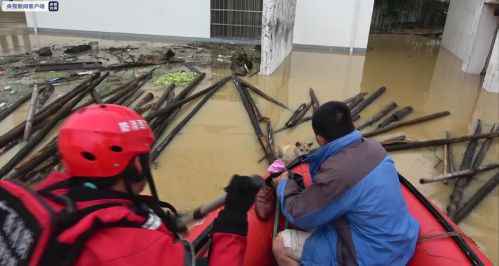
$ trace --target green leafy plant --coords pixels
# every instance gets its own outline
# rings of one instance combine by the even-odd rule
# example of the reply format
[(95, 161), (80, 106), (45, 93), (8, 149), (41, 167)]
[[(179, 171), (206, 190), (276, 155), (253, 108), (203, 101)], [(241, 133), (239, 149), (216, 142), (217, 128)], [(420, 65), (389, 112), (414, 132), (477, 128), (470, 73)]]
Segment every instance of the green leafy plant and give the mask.
[(189, 71), (174, 71), (176, 72), (171, 72), (160, 76), (152, 83), (156, 86), (167, 86), (171, 84), (175, 84), (177, 86), (185, 86), (192, 82), (196, 77), (196, 73)]

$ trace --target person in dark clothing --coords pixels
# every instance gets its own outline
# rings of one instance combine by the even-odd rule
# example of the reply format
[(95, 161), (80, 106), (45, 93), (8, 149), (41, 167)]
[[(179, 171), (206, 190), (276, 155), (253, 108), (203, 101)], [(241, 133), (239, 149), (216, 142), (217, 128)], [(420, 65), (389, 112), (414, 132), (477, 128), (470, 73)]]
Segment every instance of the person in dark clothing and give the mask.
[(380, 144), (373, 140), (363, 138), (360, 132), (355, 129), (348, 106), (341, 102), (329, 102), (322, 105), (312, 118), (312, 126), (320, 148), (306, 157), (313, 183), (305, 189), (293, 179), (288, 179), (285, 174), (280, 177), (277, 186), (277, 195), (283, 214), (289, 222), (302, 230), (285, 230), (276, 237), (273, 246), (274, 255), (279, 265), (406, 265), (414, 253), (419, 232), (419, 224), (410, 214), (402, 195), (397, 172), (393, 161)]

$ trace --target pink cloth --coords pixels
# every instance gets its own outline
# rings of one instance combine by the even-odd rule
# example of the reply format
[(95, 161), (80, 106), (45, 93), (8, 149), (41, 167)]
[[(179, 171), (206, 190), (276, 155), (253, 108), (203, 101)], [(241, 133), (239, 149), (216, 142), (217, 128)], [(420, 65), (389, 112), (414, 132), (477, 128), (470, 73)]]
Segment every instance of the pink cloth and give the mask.
[(286, 169), (286, 165), (284, 161), (279, 159), (277, 160), (275, 160), (267, 169), (268, 172), (272, 174), (279, 173), (281, 173), (285, 171)]

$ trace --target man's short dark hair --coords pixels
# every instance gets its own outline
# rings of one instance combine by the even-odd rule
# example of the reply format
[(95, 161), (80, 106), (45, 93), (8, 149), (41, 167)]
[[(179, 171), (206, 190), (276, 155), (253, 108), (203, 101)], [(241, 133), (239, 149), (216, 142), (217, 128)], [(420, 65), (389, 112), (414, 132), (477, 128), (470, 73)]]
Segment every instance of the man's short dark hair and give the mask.
[(356, 129), (353, 123), (349, 107), (343, 102), (330, 101), (321, 105), (319, 109), (313, 114), (312, 121), (312, 126), (315, 134), (320, 136), (324, 138), (329, 142), (342, 137), (350, 133)]

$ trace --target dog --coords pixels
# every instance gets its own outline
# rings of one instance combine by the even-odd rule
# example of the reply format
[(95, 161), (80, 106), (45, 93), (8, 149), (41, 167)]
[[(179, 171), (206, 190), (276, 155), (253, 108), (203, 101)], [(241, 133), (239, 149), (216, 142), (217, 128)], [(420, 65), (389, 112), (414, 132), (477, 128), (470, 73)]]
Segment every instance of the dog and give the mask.
[(311, 152), (314, 148), (314, 143), (312, 142), (302, 142), (298, 141), (293, 145), (291, 144), (278, 147), (277, 154), (278, 152), (278, 158), (282, 160), (287, 164), (291, 162), (300, 156), (305, 155)]

